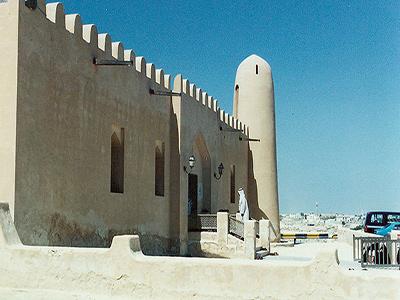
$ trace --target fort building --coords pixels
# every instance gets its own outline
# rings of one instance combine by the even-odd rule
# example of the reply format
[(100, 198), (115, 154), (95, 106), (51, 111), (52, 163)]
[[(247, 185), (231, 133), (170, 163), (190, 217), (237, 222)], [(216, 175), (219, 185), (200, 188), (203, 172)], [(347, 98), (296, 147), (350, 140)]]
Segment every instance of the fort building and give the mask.
[(179, 74), (173, 78), (131, 50), (125, 50), (122, 42), (114, 42), (109, 34), (98, 32), (95, 25), (83, 24), (79, 14), (65, 15), (62, 3), (45, 4), (43, 0), (36, 1), (8, 0), (0, 3), (0, 113), (0, 201), (9, 203), (11, 214), (22, 243), (29, 245), (46, 245), (108, 247), (115, 235), (136, 233), (140, 235), (142, 248), (145, 253), (186, 253), (188, 241), (188, 221), (191, 216), (203, 213), (214, 213), (223, 209), (235, 214), (238, 209), (238, 189), (243, 187), (248, 197), (251, 218), (270, 218), (275, 235), (279, 239), (279, 212), (277, 186), (274, 104), (271, 69), (268, 64), (257, 56), (250, 56), (239, 67), (234, 88), (234, 117), (219, 108), (217, 100)]

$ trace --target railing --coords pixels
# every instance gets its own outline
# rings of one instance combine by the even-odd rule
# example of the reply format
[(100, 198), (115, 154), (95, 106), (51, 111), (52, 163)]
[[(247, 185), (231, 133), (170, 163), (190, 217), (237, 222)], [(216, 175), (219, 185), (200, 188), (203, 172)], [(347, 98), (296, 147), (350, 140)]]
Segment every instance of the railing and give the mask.
[(361, 256), (362, 258), (361, 251), (361, 238), (363, 237), (357, 237), (353, 235), (353, 260), (356, 261), (361, 262)]
[(189, 216), (189, 223), (188, 225), (189, 231), (217, 231), (217, 215), (213, 214), (200, 214), (196, 216)]
[[(189, 231), (194, 232), (206, 231), (210, 231), (217, 232), (217, 214), (200, 214), (193, 216), (189, 216), (188, 221), (188, 227)], [(228, 218), (228, 233), (240, 239), (244, 240), (244, 223), (241, 221), (236, 219), (236, 217), (230, 215)], [(257, 221), (256, 224), (256, 235), (259, 236), (259, 226)]]
[(229, 223), (228, 228), (229, 234), (230, 234), (240, 239), (244, 240), (244, 223), (241, 221), (236, 219), (235, 217), (229, 216)]
[(382, 268), (400, 268), (400, 239), (394, 240), (390, 239), (390, 237), (357, 237), (353, 236), (353, 260), (361, 262), (361, 267)]

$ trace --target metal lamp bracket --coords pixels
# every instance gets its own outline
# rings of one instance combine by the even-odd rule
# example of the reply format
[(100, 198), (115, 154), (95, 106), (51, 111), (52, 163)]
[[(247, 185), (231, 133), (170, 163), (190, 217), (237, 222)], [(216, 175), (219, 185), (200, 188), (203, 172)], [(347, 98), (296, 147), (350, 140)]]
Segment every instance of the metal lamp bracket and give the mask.
[(25, 0), (25, 6), (32, 10), (35, 10), (37, 7), (37, 0)]

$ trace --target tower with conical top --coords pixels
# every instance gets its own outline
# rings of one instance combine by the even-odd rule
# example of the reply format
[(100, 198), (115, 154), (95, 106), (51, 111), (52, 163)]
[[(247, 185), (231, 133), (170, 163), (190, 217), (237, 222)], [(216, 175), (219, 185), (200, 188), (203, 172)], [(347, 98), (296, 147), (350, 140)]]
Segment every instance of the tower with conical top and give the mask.
[(277, 176), (276, 143), (274, 96), (274, 89), (271, 68), (265, 60), (256, 55), (251, 55), (244, 60), (238, 67), (235, 80), (233, 106), (234, 116), (249, 127), (250, 138), (260, 139), (260, 142), (249, 142), (249, 171), (247, 196), (250, 208), (250, 217), (256, 219), (261, 219), (266, 218), (270, 220), (272, 225), (271, 236), (274, 240), (278, 240), (280, 236), (279, 205), (278, 197)]

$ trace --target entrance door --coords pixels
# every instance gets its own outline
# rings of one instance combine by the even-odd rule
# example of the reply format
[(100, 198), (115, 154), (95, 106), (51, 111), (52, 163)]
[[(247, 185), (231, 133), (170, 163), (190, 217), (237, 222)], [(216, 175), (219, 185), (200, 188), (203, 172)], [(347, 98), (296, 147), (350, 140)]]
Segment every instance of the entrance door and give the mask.
[(198, 181), (198, 176), (194, 174), (189, 174), (188, 177), (188, 214), (193, 216), (197, 215), (197, 201)]

